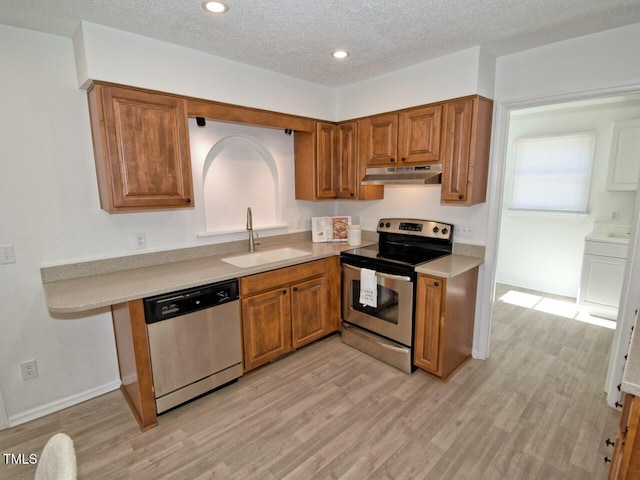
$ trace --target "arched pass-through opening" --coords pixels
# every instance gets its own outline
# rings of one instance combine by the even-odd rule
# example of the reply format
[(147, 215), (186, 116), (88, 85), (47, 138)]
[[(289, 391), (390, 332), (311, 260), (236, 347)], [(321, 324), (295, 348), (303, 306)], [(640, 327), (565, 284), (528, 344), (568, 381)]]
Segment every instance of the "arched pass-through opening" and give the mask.
[(203, 166), (203, 189), (206, 232), (211, 233), (226, 233), (244, 230), (247, 207), (252, 209), (255, 228), (275, 226), (281, 223), (280, 184), (276, 161), (271, 153), (262, 143), (251, 137), (243, 135), (231, 135), (220, 140), (210, 149)]

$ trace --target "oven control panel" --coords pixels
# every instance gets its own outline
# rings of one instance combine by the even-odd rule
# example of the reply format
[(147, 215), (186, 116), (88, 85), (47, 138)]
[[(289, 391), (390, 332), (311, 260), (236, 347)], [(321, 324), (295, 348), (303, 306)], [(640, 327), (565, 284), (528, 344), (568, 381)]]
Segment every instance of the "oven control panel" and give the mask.
[(405, 234), (447, 240), (453, 239), (453, 225), (435, 221), (400, 218), (386, 218), (379, 221), (377, 231), (379, 233), (386, 233)]

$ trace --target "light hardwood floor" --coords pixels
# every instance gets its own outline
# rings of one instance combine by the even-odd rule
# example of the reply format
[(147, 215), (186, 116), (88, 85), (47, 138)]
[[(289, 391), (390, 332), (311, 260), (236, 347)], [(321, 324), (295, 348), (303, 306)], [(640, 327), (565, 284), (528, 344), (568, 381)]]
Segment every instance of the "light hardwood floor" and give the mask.
[[(384, 479), (529, 480), (606, 479), (607, 468), (602, 459), (612, 451), (603, 442), (614, 434), (620, 413), (606, 406), (603, 388), (613, 331), (497, 301), (489, 361), (472, 360), (446, 385), (421, 371), (405, 374), (342, 344), (337, 334), (241, 378), (237, 383), (161, 416), (159, 426), (141, 434), (119, 391), (113, 392), (41, 419), (0, 432), (0, 453), (39, 453), (49, 436), (62, 430), (74, 438), (80, 479)], [(0, 457), (0, 479), (33, 479), (35, 465), (5, 465)]]

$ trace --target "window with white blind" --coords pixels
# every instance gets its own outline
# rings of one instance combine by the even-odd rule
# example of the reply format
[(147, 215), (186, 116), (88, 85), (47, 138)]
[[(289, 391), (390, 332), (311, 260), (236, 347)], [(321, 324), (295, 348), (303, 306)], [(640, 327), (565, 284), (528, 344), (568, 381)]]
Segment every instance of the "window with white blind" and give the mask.
[(567, 135), (531, 138), (521, 138), (516, 140), (515, 164), (510, 209), (586, 213), (587, 209), (592, 167), (595, 136), (593, 132)]

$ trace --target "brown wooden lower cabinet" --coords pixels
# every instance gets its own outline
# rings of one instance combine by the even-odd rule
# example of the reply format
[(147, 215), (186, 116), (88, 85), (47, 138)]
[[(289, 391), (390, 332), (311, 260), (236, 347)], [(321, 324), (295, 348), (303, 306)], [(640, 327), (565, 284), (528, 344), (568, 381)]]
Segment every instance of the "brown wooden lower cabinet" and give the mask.
[(329, 333), (327, 314), (327, 290), (326, 286), (327, 282), (326, 277), (320, 277), (294, 285), (291, 289), (291, 309), (292, 347), (296, 349), (323, 337)]
[(640, 479), (640, 438), (638, 435), (638, 430), (640, 422), (640, 398), (630, 394), (625, 394), (623, 409), (615, 442), (615, 445), (608, 480), (635, 480)]
[(416, 313), (414, 339), (414, 365), (444, 380), (448, 379), (455, 372), (471, 357), (474, 323), (478, 268), (476, 267), (455, 277), (443, 278), (421, 274), (418, 277), (416, 297)]
[(255, 295), (242, 299), (243, 336), (244, 354), (244, 371), (250, 370), (283, 355), (291, 350), (291, 325), (290, 302), (290, 288), (278, 288), (278, 289)]
[[(244, 360), (244, 370), (248, 371), (338, 330), (340, 321), (340, 270), (339, 257), (333, 256), (328, 258), (249, 276), (240, 279), (243, 332)], [(139, 299), (111, 306), (121, 381), (121, 390), (142, 431), (158, 425), (150, 355), (143, 300)]]
[(146, 430), (157, 425), (156, 407), (153, 384), (150, 355), (144, 312), (143, 301), (140, 299), (111, 306), (121, 381), (121, 390), (128, 404), (142, 431)]
[(240, 279), (240, 290), (242, 310), (244, 361), (244, 371), (250, 371), (296, 349), (308, 344), (337, 330), (339, 322), (339, 304), (333, 300), (339, 297), (339, 257), (331, 257), (326, 259), (306, 263), (249, 276)]

